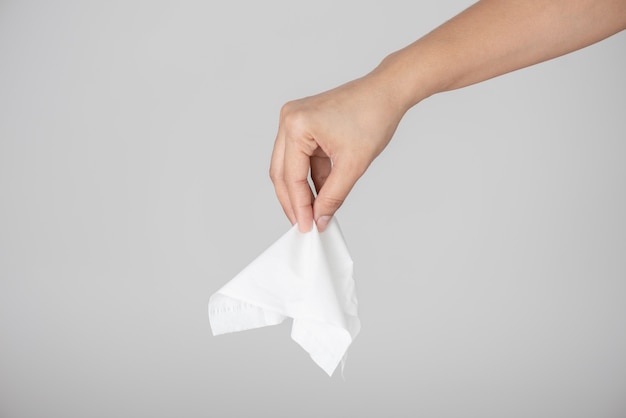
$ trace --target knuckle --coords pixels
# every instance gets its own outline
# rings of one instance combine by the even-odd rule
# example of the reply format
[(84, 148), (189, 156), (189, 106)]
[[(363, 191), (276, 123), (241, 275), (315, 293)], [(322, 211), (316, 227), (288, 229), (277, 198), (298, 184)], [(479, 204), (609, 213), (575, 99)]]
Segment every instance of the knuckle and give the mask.
[(310, 188), (308, 180), (305, 177), (304, 179), (298, 178), (293, 178), (287, 183), (288, 187), (292, 187), (294, 190), (298, 190), (302, 193), (306, 195)]
[(289, 113), (285, 115), (284, 120), (284, 124), (288, 131), (294, 133), (298, 133), (302, 132), (306, 129), (307, 121), (307, 117), (305, 113), (301, 110), (297, 110)]
[(333, 213), (341, 207), (344, 201), (343, 199), (327, 196), (323, 196), (325, 197), (321, 197), (321, 201), (319, 203), (324, 207), (332, 211)]
[(280, 116), (281, 120), (283, 119), (285, 115), (289, 113), (294, 107), (295, 103), (294, 101), (289, 101), (282, 105), (280, 112)]
[(272, 182), (275, 183), (282, 181), (283, 178), (281, 173), (277, 170), (274, 168), (270, 168), (269, 172), (269, 176)]
[(296, 133), (304, 131), (308, 123), (308, 119), (307, 112), (293, 102), (289, 102), (282, 106), (281, 113), (281, 123), (289, 132)]
[(276, 185), (280, 184), (284, 184), (285, 180), (285, 174), (284, 170), (282, 166), (278, 164), (271, 164), (269, 170), (269, 176), (272, 182)]

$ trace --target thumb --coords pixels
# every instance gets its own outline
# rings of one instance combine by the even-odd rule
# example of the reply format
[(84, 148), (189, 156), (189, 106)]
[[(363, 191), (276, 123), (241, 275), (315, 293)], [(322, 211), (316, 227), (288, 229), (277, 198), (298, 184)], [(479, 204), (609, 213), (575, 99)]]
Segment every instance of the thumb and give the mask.
[(314, 201), (313, 211), (314, 217), (318, 230), (321, 232), (325, 230), (331, 218), (343, 203), (356, 182), (365, 170), (354, 167), (353, 164), (342, 164), (338, 162), (333, 165), (329, 175)]

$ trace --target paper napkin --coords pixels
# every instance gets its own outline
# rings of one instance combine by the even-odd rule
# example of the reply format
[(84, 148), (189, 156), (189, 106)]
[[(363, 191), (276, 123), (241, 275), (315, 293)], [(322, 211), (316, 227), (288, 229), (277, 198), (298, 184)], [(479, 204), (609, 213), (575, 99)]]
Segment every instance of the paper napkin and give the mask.
[(320, 234), (315, 226), (309, 233), (302, 233), (294, 226), (235, 277), (209, 298), (208, 308), (211, 327), (215, 335), (279, 324), (288, 317), (293, 319), (291, 336), (330, 377), (338, 365), (344, 359), (348, 348), (361, 329), (357, 313), (357, 301), (353, 276), (353, 263), (336, 219), (332, 218), (326, 230)]

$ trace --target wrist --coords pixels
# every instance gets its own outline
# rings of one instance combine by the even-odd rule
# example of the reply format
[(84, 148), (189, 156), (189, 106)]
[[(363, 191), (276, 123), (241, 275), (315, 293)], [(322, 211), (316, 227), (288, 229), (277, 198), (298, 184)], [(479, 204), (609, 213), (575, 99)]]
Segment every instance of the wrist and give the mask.
[(418, 103), (439, 91), (432, 77), (429, 76), (427, 66), (420, 66), (416, 57), (407, 48), (397, 51), (385, 57), (382, 61), (369, 75), (378, 79), (384, 86), (389, 95), (391, 100), (398, 109), (403, 114)]

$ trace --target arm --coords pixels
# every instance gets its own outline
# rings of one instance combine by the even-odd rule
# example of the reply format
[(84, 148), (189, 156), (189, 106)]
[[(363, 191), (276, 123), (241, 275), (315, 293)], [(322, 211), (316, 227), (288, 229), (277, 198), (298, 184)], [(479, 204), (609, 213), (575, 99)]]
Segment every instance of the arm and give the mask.
[(522, 0), (518, 1), (484, 0), (477, 3), (414, 43), (386, 58), (376, 71), (387, 72), (388, 82), (395, 84), (399, 99), (407, 109), (429, 95), (463, 87), (572, 52), (604, 39), (626, 28), (626, 0)]
[[(290, 102), (283, 106), (270, 171), (280, 203), (292, 223), (298, 223), (301, 231), (309, 231), (314, 219), (320, 230), (324, 229), (328, 220), (341, 205), (357, 180), (391, 139), (400, 120), (408, 109), (433, 94), (459, 88), (550, 59), (590, 45), (626, 28), (626, 0), (482, 0), (409, 46), (388, 56), (368, 75), (318, 95)], [(307, 181), (309, 171), (317, 192), (316, 198)]]

